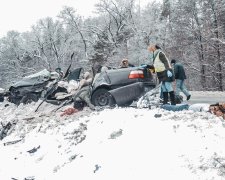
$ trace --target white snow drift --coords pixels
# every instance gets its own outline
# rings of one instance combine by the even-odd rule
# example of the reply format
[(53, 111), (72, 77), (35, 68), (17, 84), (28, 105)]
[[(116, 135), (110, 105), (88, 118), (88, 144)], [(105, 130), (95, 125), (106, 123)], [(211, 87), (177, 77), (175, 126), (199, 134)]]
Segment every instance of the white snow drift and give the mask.
[[(203, 180), (212, 179), (219, 180), (225, 178), (225, 129), (224, 120), (206, 112), (196, 112), (192, 111), (172, 112), (156, 108), (152, 109), (118, 108), (108, 109), (98, 112), (91, 112), (87, 107), (82, 111), (69, 116), (60, 117), (61, 111), (54, 113), (50, 111), (56, 107), (48, 104), (44, 104), (37, 113), (33, 113), (38, 104), (24, 105), (20, 105), (18, 108), (12, 104), (6, 107), (4, 102), (0, 106), (0, 120), (4, 123), (9, 121), (17, 123), (11, 131), (9, 135), (0, 142), (0, 180), (7, 180), (15, 179), (22, 180), (26, 179), (45, 180), (79, 179), (80, 180), (126, 180), (147, 180), (151, 179), (160, 180), (170, 179), (177, 180), (185, 179), (192, 180), (198, 179)], [(6, 144), (19, 139), (20, 141), (14, 144)]]

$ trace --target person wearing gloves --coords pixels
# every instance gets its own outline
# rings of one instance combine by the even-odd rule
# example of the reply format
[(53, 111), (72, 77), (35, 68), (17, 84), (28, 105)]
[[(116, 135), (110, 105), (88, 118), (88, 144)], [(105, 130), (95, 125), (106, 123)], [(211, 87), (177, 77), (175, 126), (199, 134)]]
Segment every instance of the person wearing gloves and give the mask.
[(163, 104), (167, 104), (168, 102), (169, 97), (170, 95), (171, 105), (176, 105), (175, 98), (175, 94), (173, 89), (172, 82), (174, 81), (174, 77), (172, 67), (168, 59), (164, 53), (158, 45), (154, 44), (148, 46), (148, 52), (149, 50), (152, 54), (153, 52), (153, 65), (159, 81), (159, 83), (162, 83), (161, 88), (161, 89), (163, 93)]

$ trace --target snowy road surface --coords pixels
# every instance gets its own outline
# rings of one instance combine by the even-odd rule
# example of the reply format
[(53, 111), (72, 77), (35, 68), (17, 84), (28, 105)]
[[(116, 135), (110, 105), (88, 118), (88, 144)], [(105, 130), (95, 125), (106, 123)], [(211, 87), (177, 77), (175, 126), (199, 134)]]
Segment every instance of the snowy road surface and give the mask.
[[(225, 102), (225, 92), (210, 92), (196, 91), (192, 91), (190, 92), (192, 96), (191, 95), (191, 99), (187, 102), (190, 104), (201, 103), (206, 103), (213, 104), (219, 102)], [(186, 97), (184, 97), (184, 100), (186, 100)]]

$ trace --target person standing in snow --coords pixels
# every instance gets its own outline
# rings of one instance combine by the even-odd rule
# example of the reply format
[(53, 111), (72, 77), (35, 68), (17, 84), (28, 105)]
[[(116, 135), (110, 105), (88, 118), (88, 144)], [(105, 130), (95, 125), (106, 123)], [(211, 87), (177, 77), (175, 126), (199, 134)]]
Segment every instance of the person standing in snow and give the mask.
[(191, 95), (187, 89), (184, 83), (184, 82), (186, 78), (186, 76), (184, 68), (182, 64), (177, 62), (174, 58), (173, 60), (172, 58), (171, 63), (174, 67), (174, 71), (176, 83), (176, 92), (175, 90), (176, 95), (180, 95), (180, 92), (183, 92), (187, 98), (187, 100), (189, 100), (191, 96)]
[(161, 88), (163, 96), (163, 104), (167, 104), (168, 102), (169, 97), (170, 95), (171, 105), (176, 105), (175, 98), (174, 89), (173, 91), (172, 82), (174, 81), (174, 77), (171, 64), (170, 63), (168, 59), (164, 53), (158, 45), (153, 44), (148, 46), (148, 50), (152, 53), (153, 53), (153, 65), (159, 81), (159, 83), (162, 82)]

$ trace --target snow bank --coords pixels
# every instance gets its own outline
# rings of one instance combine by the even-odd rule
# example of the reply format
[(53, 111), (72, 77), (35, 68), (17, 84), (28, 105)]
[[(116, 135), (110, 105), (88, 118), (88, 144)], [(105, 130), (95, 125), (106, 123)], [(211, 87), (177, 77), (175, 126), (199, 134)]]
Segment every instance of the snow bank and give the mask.
[[(172, 112), (156, 108), (152, 109), (118, 108), (112, 109), (108, 109), (98, 112), (92, 112), (88, 109), (70, 116), (60, 117), (61, 112), (51, 113), (54, 106), (47, 104), (43, 105), (38, 113), (33, 113), (37, 104), (21, 106), (17, 108), (13, 105), (5, 107), (2, 103), (0, 106), (0, 121), (18, 120), (17, 124), (11, 134), (5, 138), (0, 143), (0, 157), (1, 161), (0, 170), (0, 179), (6, 180), (14, 178), (19, 180), (25, 178), (45, 180), (80, 179), (78, 180), (96, 179), (101, 180), (127, 179), (131, 180), (142, 179), (152, 179), (163, 180), (168, 179), (179, 180), (184, 179), (191, 180), (198, 179), (202, 180), (213, 179), (221, 179), (225, 178), (225, 126), (223, 120), (207, 112), (195, 112), (192, 110), (177, 112)], [(4, 146), (5, 142), (21, 139), (21, 141), (15, 144)]]

